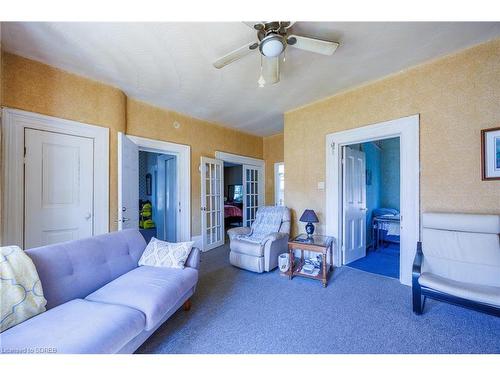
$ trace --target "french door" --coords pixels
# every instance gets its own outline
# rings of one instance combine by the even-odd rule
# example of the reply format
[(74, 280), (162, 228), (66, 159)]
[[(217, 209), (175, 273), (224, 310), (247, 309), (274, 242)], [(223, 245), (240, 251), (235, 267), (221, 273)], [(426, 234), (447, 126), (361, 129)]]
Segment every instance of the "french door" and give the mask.
[(263, 199), (264, 195), (263, 190), (263, 170), (260, 166), (247, 165), (243, 165), (243, 226), (250, 227), (255, 220), (257, 208), (264, 205)]
[(201, 213), (203, 250), (206, 251), (224, 244), (224, 227), (223, 222), (224, 218), (223, 179), (223, 161), (205, 157), (201, 157)]

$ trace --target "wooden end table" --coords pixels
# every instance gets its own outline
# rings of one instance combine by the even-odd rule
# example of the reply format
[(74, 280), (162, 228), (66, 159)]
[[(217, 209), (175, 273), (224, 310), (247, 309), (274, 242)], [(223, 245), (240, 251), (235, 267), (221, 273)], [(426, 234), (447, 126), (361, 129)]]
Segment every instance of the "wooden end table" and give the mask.
[[(327, 280), (329, 272), (333, 271), (333, 267), (331, 264), (327, 266), (327, 254), (330, 253), (330, 260), (333, 261), (333, 237), (317, 235), (313, 235), (310, 239), (306, 234), (301, 234), (288, 242), (289, 260), (289, 270), (284, 274), (288, 275), (290, 280), (295, 276), (299, 276), (318, 280), (322, 282), (324, 288), (327, 286)], [(300, 272), (304, 264), (304, 251), (308, 251), (321, 254), (322, 260), (322, 270), (316, 275), (311, 275)], [(294, 257), (294, 250), (301, 250), (301, 255), (300, 259), (296, 264)]]

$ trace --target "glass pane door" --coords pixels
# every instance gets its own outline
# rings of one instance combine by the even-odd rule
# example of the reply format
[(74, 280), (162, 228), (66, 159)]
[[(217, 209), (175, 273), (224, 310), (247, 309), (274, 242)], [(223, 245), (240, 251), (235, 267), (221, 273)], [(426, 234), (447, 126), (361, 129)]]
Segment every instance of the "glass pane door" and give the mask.
[(255, 219), (258, 207), (263, 205), (263, 169), (260, 167), (248, 165), (243, 165), (243, 225), (247, 227), (251, 226)]
[(223, 245), (224, 241), (223, 230), (223, 177), (223, 162), (216, 159), (201, 157), (201, 204), (203, 249), (208, 250)]

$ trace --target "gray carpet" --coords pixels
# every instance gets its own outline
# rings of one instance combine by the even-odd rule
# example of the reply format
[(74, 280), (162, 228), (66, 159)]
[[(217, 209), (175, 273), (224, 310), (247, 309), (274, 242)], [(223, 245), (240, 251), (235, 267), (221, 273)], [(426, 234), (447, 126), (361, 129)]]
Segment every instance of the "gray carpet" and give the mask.
[(318, 281), (295, 277), (291, 282), (276, 271), (263, 274), (257, 274), (232, 267), (228, 261), (228, 247), (224, 246), (203, 254), (198, 289), (192, 299), (193, 305), (190, 312), (178, 311), (147, 341), (138, 349), (138, 353), (365, 353), (500, 353), (500, 318), (495, 317), (432, 300), (427, 300), (424, 316), (415, 316), (411, 309), (411, 289), (400, 284), (397, 280), (346, 267), (336, 269), (327, 288), (323, 288)]

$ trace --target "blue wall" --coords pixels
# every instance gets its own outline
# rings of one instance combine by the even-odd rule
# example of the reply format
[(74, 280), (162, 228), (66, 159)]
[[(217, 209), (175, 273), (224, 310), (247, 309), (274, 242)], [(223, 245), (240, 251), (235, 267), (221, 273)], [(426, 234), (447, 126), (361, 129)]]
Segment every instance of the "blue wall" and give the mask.
[[(366, 188), (367, 208), (367, 244), (371, 244), (372, 238), (371, 227), (372, 213), (374, 208), (391, 208), (400, 209), (400, 153), (399, 138), (388, 139), (376, 142), (381, 147), (380, 149), (371, 142), (361, 144), (361, 149), (366, 153), (367, 184)], [(368, 185), (369, 174), (371, 174), (371, 184)]]
[[(370, 227), (371, 228), (372, 213), (373, 209), (381, 207), (381, 195), (380, 191), (381, 185), (381, 171), (380, 167), (381, 157), (381, 152), (372, 142), (368, 143), (362, 144), (362, 148), (366, 155), (367, 184), (366, 189), (367, 215), (367, 244), (371, 243), (372, 239)], [(368, 185), (369, 176), (371, 173), (371, 184)]]
[(381, 172), (382, 178), (381, 201), (382, 207), (400, 209), (400, 138), (393, 138), (391, 139), (383, 140), (381, 143), (383, 149), (381, 153)]

